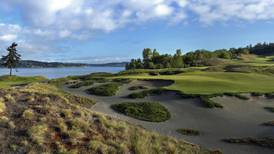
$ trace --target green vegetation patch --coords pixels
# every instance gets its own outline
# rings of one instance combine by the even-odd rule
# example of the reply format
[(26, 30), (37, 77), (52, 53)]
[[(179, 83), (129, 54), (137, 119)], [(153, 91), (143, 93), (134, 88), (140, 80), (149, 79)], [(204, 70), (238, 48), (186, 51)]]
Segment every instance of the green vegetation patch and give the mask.
[(224, 107), (220, 104), (211, 100), (210, 97), (205, 96), (201, 96), (200, 98), (205, 107), (210, 108), (222, 108)]
[(90, 86), (94, 84), (94, 81), (92, 80), (89, 80), (85, 81), (81, 81), (78, 83), (74, 84), (68, 87), (71, 88), (79, 88), (85, 86)]
[(119, 90), (120, 84), (114, 83), (108, 83), (110, 84), (106, 84), (95, 87), (93, 87), (87, 90), (87, 93), (90, 94), (101, 96), (114, 96), (117, 92)]
[(154, 102), (141, 102), (139, 103), (125, 103), (112, 105), (111, 108), (118, 112), (122, 113), (128, 116), (133, 117), (137, 119), (146, 121), (155, 122), (162, 122), (167, 120), (170, 118), (170, 114), (168, 110), (165, 107), (158, 103)]
[(274, 148), (274, 139), (272, 138), (254, 138), (248, 137), (250, 138), (242, 138), (238, 139), (236, 138), (226, 139), (222, 140), (229, 143), (239, 144), (243, 144), (254, 145), (264, 147), (270, 148)]
[(177, 129), (176, 131), (181, 134), (183, 135), (196, 136), (200, 135), (200, 132), (197, 130), (190, 129), (180, 128), (182, 129)]
[(162, 94), (164, 90), (162, 89), (149, 89), (151, 90), (146, 90), (139, 92), (135, 92), (128, 95), (128, 99), (129, 98), (133, 99), (144, 98), (151, 95), (158, 95)]
[[(235, 97), (239, 99), (245, 100), (249, 100), (249, 97), (243, 95), (238, 93), (224, 93), (224, 95), (232, 97)], [(253, 94), (255, 94), (254, 92)], [(257, 92), (256, 94), (258, 94)]]
[(143, 90), (148, 89), (148, 87), (140, 85), (138, 86), (132, 86), (127, 89), (132, 91), (136, 90)]

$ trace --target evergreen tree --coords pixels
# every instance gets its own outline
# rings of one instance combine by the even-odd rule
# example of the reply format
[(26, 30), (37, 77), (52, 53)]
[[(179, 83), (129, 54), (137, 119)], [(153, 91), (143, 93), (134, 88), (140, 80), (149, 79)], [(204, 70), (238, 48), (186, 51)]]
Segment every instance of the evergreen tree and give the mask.
[(15, 68), (18, 63), (20, 59), (21, 55), (17, 53), (17, 49), (16, 48), (18, 45), (16, 43), (12, 43), (12, 45), (11, 46), (7, 48), (8, 54), (6, 56), (2, 56), (3, 65), (8, 68), (10, 69), (10, 77), (12, 74), (12, 69)]

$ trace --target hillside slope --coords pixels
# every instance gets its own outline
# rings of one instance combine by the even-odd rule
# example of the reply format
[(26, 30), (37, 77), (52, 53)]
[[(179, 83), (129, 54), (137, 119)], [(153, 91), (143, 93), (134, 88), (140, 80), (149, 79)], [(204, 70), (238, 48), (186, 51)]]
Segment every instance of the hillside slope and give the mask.
[(0, 90), (0, 153), (76, 153), (140, 153), (144, 154), (149, 153), (184, 153), (188, 154), (195, 153), (213, 153), (196, 145), (194, 145), (168, 137), (162, 136), (156, 133), (150, 132), (140, 127), (129, 124), (126, 122), (118, 120), (96, 113), (90, 111), (85, 107), (90, 107), (94, 102), (78, 96), (72, 96), (61, 91), (55, 87), (48, 84), (36, 83), (30, 85), (4, 90)]

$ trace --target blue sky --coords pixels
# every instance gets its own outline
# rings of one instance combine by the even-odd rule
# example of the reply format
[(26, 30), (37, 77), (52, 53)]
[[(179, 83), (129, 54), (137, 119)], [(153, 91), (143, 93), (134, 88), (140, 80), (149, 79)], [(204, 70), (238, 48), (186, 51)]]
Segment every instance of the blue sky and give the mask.
[(143, 48), (156, 48), (162, 53), (174, 53), (176, 49), (180, 48), (185, 52), (202, 48), (211, 50), (221, 48), (239, 47), (260, 42), (274, 42), (274, 0), (165, 0), (91, 0), (44, 0), (40, 1), (34, 0), (0, 0), (0, 44), (1, 54), (5, 54), (5, 48), (14, 41), (19, 42), (19, 52), (23, 55), (22, 59), (29, 59), (47, 61), (82, 62), (91, 63), (98, 63), (127, 61), (132, 58), (140, 57)]

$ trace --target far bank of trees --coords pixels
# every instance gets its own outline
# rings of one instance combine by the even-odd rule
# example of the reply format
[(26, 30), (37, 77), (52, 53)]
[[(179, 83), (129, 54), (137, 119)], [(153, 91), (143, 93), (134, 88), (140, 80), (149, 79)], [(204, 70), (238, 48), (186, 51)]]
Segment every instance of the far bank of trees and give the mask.
[(262, 43), (264, 44), (259, 43), (254, 46), (248, 46), (244, 48), (219, 49), (214, 51), (211, 51), (203, 49), (190, 52), (183, 55), (181, 50), (179, 48), (174, 55), (166, 54), (161, 54), (155, 49), (153, 50), (149, 48), (145, 48), (143, 51), (143, 59), (133, 59), (126, 65), (126, 69), (151, 69), (174, 68), (180, 68), (196, 66), (208, 66), (218, 62), (222, 59), (235, 59), (239, 58), (243, 54), (251, 54), (249, 53), (260, 55), (274, 55), (274, 43)]

